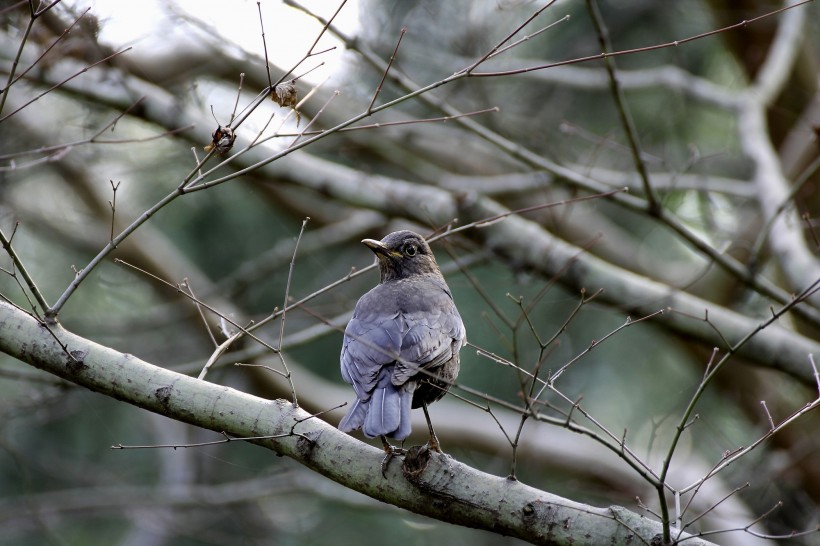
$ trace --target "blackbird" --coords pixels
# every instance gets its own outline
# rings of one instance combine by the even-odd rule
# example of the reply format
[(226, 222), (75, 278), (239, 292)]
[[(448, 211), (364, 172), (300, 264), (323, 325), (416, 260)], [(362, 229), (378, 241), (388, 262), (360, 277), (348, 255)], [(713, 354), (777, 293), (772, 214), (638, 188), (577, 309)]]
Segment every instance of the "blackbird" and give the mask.
[(362, 242), (378, 257), (381, 282), (360, 298), (345, 332), (341, 355), (341, 373), (344, 380), (353, 386), (357, 397), (339, 425), (340, 430), (348, 432), (361, 428), (367, 438), (380, 437), (387, 455), (382, 470), (393, 454), (402, 451), (388, 444), (386, 436), (402, 441), (411, 433), (410, 410), (421, 407), (424, 411), (430, 434), (429, 449), (441, 452), (426, 406), (440, 399), (455, 380), (459, 371), (459, 351), (466, 341), (465, 328), (452, 296), (429, 246), (423, 237), (410, 230), (393, 232), (380, 241), (365, 238)]

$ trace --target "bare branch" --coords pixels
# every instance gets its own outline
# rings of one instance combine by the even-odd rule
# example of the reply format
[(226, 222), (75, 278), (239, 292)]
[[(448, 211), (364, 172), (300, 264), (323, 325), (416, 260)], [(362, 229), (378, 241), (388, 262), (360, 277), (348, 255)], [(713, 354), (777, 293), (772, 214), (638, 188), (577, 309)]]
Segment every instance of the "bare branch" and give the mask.
[(372, 112), (373, 105), (374, 105), (377, 98), (381, 91), (390, 68), (394, 62), (403, 37), (408, 29), (402, 28), (394, 50), (389, 60), (386, 68), (370, 102), (367, 109), (368, 113)]

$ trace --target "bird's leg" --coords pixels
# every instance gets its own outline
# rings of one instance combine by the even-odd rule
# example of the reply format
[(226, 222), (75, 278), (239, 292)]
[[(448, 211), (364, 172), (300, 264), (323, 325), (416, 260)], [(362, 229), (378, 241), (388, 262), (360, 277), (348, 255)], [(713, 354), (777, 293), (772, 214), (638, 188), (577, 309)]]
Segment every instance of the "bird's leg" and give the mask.
[(426, 420), (429, 428), (430, 438), (427, 445), (430, 450), (435, 451), (439, 453), (443, 453), (440, 447), (438, 439), (433, 428), (431, 420), (429, 416), (427, 405), (426, 403), (422, 403), (422, 406)]
[(382, 474), (386, 479), (386, 471), (388, 467), (390, 460), (396, 455), (400, 455), (406, 453), (406, 450), (403, 448), (394, 446), (389, 443), (383, 434), (380, 438), (383, 444), (383, 447), (386, 454), (381, 464)]

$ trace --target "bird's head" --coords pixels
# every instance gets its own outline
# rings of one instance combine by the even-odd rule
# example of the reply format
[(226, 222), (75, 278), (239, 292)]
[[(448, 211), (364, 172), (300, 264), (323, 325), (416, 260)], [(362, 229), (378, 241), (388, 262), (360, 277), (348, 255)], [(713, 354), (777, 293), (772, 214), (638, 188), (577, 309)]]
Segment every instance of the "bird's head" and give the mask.
[(381, 277), (381, 282), (427, 274), (440, 275), (440, 270), (429, 246), (423, 237), (411, 231), (404, 230), (391, 233), (379, 241), (371, 239), (365, 239), (361, 241), (376, 254), (379, 262)]

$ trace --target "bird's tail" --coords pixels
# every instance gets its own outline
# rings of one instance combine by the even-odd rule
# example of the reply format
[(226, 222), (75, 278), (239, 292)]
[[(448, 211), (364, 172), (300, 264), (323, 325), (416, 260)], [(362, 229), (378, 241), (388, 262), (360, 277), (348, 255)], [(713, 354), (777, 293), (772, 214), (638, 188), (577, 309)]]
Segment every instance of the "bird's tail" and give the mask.
[(382, 436), (388, 436), (398, 440), (402, 440), (409, 436), (411, 429), (410, 415), (414, 386), (414, 382), (409, 382), (397, 388), (388, 379), (383, 386), (377, 386), (367, 400), (357, 399), (339, 425), (340, 430), (347, 432), (361, 428), (366, 437), (371, 438)]
[(350, 432), (361, 427), (364, 422), (367, 412), (367, 407), (368, 401), (363, 401), (357, 398), (345, 416), (340, 422), (338, 426), (339, 430), (346, 432)]

